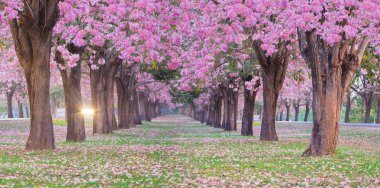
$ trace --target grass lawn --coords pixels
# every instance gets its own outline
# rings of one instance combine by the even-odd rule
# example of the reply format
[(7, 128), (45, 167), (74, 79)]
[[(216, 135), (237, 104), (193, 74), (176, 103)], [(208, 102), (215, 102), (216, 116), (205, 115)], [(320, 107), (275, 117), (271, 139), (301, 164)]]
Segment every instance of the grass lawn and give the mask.
[(306, 149), (312, 126), (306, 125), (295, 125), (283, 123), (277, 125), (280, 142), (259, 142), (258, 138), (260, 127), (254, 126), (254, 137), (241, 137), (238, 132), (227, 132), (209, 127), (182, 116), (166, 116), (127, 130), (116, 131), (111, 135), (92, 135), (91, 126), (86, 126), (87, 141), (83, 143), (68, 143), (64, 141), (66, 129), (60, 122), (56, 123), (55, 132), (57, 142), (55, 151), (33, 152), (24, 152), (24, 147), (28, 134), (28, 124), (24, 122), (9, 122), (0, 124), (0, 187), (17, 186), (15, 187), (34, 186), (63, 187), (61, 186), (84, 187), (112, 186), (125, 187), (196, 187), (200, 186), (213, 187), (255, 187), (259, 186), (276, 187), (292, 187), (296, 186), (305, 187), (324, 186), (341, 187), (380, 187), (380, 128), (360, 127), (342, 127), (340, 133), (340, 140), (336, 155), (332, 157), (319, 157), (305, 158), (301, 157), (302, 152)]

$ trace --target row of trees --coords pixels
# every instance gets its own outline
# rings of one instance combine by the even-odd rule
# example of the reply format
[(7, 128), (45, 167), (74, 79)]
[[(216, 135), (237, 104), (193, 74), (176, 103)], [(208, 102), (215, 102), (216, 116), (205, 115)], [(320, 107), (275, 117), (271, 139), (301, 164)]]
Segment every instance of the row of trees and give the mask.
[[(133, 125), (140, 124), (142, 120), (150, 120), (158, 115), (162, 105), (169, 105), (171, 97), (166, 83), (154, 80), (154, 61), (143, 54), (156, 45), (151, 42), (158, 39), (147, 39), (154, 32), (158, 32), (161, 27), (150, 28), (157, 18), (151, 13), (145, 11), (156, 11), (146, 9), (140, 2), (109, 1), (90, 2), (82, 0), (62, 2), (57, 0), (37, 1), (5, 1), (0, 1), (0, 15), (2, 34), (1, 38), (2, 44), (1, 48), (2, 52), (7, 52), (2, 58), (5, 63), (19, 64), (22, 68), (29, 98), (31, 127), (26, 149), (31, 150), (54, 149), (55, 145), (50, 101), (48, 100), (52, 73), (59, 72), (64, 92), (67, 126), (67, 141), (81, 142), (85, 140), (84, 116), (81, 112), (83, 105), (83, 95), (90, 95), (92, 106), (95, 110), (93, 121), (93, 134), (110, 134), (113, 130), (128, 128)], [(117, 94), (118, 122), (114, 111), (115, 96)], [(143, 61), (153, 66), (142, 67)], [(12, 52), (17, 55), (17, 58), (8, 54)], [(81, 82), (88, 84), (82, 87)], [(88, 89), (83, 93), (82, 88)], [(8, 44), (13, 40), (13, 45)], [(152, 29), (146, 30), (145, 27)], [(158, 76), (162, 73), (158, 72)]]
[[(236, 130), (236, 108), (237, 100), (236, 93), (241, 88), (237, 82), (246, 81), (244, 71), (255, 63), (254, 69), (259, 71), (258, 75), (253, 71), (248, 71), (253, 81), (248, 84), (251, 89), (245, 92), (244, 110), (242, 134), (251, 134), (250, 127), (252, 123), (252, 109), (254, 101), (251, 97), (257, 95), (255, 86), (262, 85), (263, 94), (263, 114), (261, 127), (260, 140), (271, 141), (278, 140), (275, 127), (276, 109), (280, 103), (288, 109), (293, 105), (297, 115), (303, 96), (306, 108), (312, 108), (314, 126), (309, 148), (304, 152), (304, 156), (334, 154), (338, 138), (340, 116), (345, 95), (349, 88), (354, 88), (355, 84), (351, 84), (356, 72), (361, 69), (366, 53), (375, 61), (379, 58), (374, 54), (379, 52), (377, 47), (379, 30), (378, 23), (378, 12), (372, 12), (379, 3), (375, 1), (300, 1), (236, 1), (232, 2), (220, 1), (211, 1), (200, 6), (208, 8), (197, 7), (205, 12), (199, 16), (207, 20), (212, 20), (206, 23), (216, 29), (210, 32), (211, 34), (200, 39), (201, 46), (207, 46), (206, 42), (213, 41), (220, 44), (221, 51), (217, 51), (213, 56), (214, 66), (206, 71), (207, 78), (188, 76), (184, 88), (188, 88), (203, 85), (207, 88), (209, 100), (201, 109), (184, 110), (195, 112), (192, 116), (202, 120), (204, 111), (208, 111), (207, 121), (215, 127), (222, 127), (226, 130)], [(291, 66), (301, 66), (306, 68), (307, 74), (300, 77), (289, 70)], [(281, 97), (280, 91), (285, 87), (284, 92), (292, 92), (295, 97)], [(292, 79), (293, 83), (286, 83), (287, 75)], [(198, 80), (205, 80), (206, 84), (200, 84)], [(243, 89), (247, 89), (247, 84), (243, 84)], [(377, 67), (373, 62), (369, 62), (372, 66)], [(198, 63), (197, 70), (203, 64)], [(300, 83), (305, 83), (305, 87), (301, 87)], [(311, 78), (308, 82), (305, 76)], [(197, 27), (203, 23), (196, 23)], [(221, 110), (220, 100), (223, 104)], [(259, 79), (261, 84), (256, 84)]]
[[(337, 142), (339, 129), (338, 124), (345, 95), (356, 72), (361, 66), (366, 50), (370, 45), (374, 50), (369, 55), (380, 53), (377, 47), (380, 21), (378, 0), (362, 1), (326, 1), (290, 0), (267, 1), (255, 0), (231, 1), (194, 1), (190, 0), (174, 1), (139, 0), (135, 1), (107, 0), (92, 1), (78, 0), (63, 1), (55, 0), (29, 0), (23, 1), (1, 0), (0, 22), (5, 34), (10, 33), (18, 60), (25, 73), (31, 113), (31, 130), (26, 149), (54, 149), (54, 139), (49, 100), (50, 76), (51, 59), (56, 61), (52, 64), (59, 67), (63, 81), (69, 123), (75, 132), (82, 132), (82, 118), (76, 116), (81, 101), (79, 83), (82, 64), (87, 64), (90, 69), (90, 84), (92, 105), (96, 110), (94, 121), (94, 133), (110, 133), (117, 127), (112, 105), (113, 90), (117, 74), (126, 75), (137, 64), (140, 70), (150, 70), (154, 77), (165, 79), (165, 75), (154, 75), (155, 70), (160, 70), (160, 66), (168, 67), (160, 73), (169, 73), (169, 77), (179, 71), (182, 77), (171, 83), (172, 89), (166, 89), (168, 94), (170, 90), (193, 91), (207, 91), (208, 107), (194, 111), (208, 112), (214, 126), (222, 127), (229, 131), (237, 129), (236, 118), (240, 83), (244, 83), (245, 109), (243, 120), (243, 130), (250, 134), (253, 106), (259, 87), (262, 87), (263, 111), (260, 139), (266, 141), (278, 141), (275, 125), (277, 105), (280, 101), (280, 92), (286, 82), (287, 74), (293, 81), (285, 87), (293, 86), (298, 87), (303, 83), (309, 87), (311, 95), (313, 119), (314, 126), (309, 147), (305, 152), (305, 156), (334, 154)], [(119, 85), (118, 92), (131, 99), (139, 94), (125, 91), (123, 87), (132, 85), (127, 76)], [(307, 64), (307, 76), (296, 68), (301, 64)], [(297, 89), (297, 93), (303, 95), (304, 91)], [(309, 75), (312, 82), (305, 82)], [(223, 118), (221, 125), (216, 119)], [(119, 123), (127, 123), (123, 118)], [(289, 71), (291, 66), (296, 72)], [(218, 106), (223, 103), (223, 110)], [(301, 106), (296, 102), (295, 108)], [(123, 104), (122, 98), (118, 103)]]

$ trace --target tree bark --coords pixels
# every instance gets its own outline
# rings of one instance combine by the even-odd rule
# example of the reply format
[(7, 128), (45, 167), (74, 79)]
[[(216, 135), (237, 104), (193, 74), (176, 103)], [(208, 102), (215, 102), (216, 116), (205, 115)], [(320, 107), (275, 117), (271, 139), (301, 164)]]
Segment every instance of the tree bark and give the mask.
[(99, 69), (95, 70), (91, 69), (90, 72), (91, 97), (93, 106), (96, 109), (93, 120), (93, 132), (96, 134), (108, 134), (112, 133), (112, 130), (116, 130), (117, 128), (116, 120), (114, 110), (114, 95), (115, 75), (118, 68), (121, 62), (116, 58), (106, 58), (107, 62), (103, 65), (99, 65)]
[(125, 87), (123, 87), (123, 81), (118, 78), (116, 80), (116, 84), (118, 100), (118, 128), (121, 129), (127, 129), (129, 128), (128, 119), (127, 114), (128, 116), (127, 109), (128, 111), (127, 105), (128, 107), (128, 97), (126, 92), (127, 92)]
[(212, 108), (211, 115), (212, 119), (211, 121), (211, 125), (215, 128), (222, 128), (222, 110), (223, 98), (221, 95), (219, 90), (215, 91), (214, 91), (212, 99), (213, 101), (211, 108)]
[(18, 116), (20, 118), (24, 118), (23, 107), (23, 105), (21, 101), (20, 100), (16, 101), (18, 102), (18, 113), (19, 111)]
[(379, 124), (380, 124), (380, 99), (377, 99), (377, 114), (376, 123)]
[[(55, 144), (53, 126), (51, 114), (49, 97), (50, 81), (50, 61), (53, 29), (57, 21), (59, 13), (58, 5), (59, 1), (57, 0), (50, 0), (43, 3), (34, 3), (29, 7), (28, 11), (19, 12), (19, 18), (11, 20), (9, 24), (11, 29), (15, 50), (19, 61), (24, 71), (27, 84), (31, 114), (31, 126), (29, 136), (26, 145), (26, 150), (36, 150), (55, 149)], [(27, 2), (23, 2), (25, 7)]]
[[(248, 90), (247, 86), (244, 83), (244, 88), (243, 86), (244, 92), (244, 104), (243, 109), (242, 124), (241, 135), (246, 136), (252, 136), (253, 134), (253, 125), (254, 109), (257, 92), (256, 88), (257, 89), (260, 85), (260, 82), (261, 81), (257, 80), (254, 87), (253, 86), (252, 90)], [(246, 78), (248, 79), (244, 79), (244, 81), (249, 81), (253, 78), (251, 77)]]
[(237, 110), (238, 96), (238, 92), (233, 90), (233, 88), (229, 88), (229, 85), (234, 81), (230, 81), (228, 82), (222, 86), (223, 98), (223, 108), (224, 106), (223, 120), (222, 127), (227, 131), (236, 131), (237, 129)]
[(365, 37), (355, 40), (350, 39), (346, 41), (342, 41), (330, 46), (318, 36), (316, 30), (306, 32), (300, 31), (299, 34), (300, 50), (306, 62), (310, 65), (312, 74), (313, 94), (313, 127), (311, 139), (308, 149), (304, 152), (303, 156), (313, 156), (330, 155), (334, 154), (338, 140), (339, 124), (343, 99), (354, 73), (360, 65), (363, 54), (366, 47), (368, 45), (369, 37)]
[(371, 123), (370, 119), (370, 115), (372, 107), (373, 101), (374, 100), (373, 96), (368, 96), (362, 99), (365, 99), (363, 100), (365, 107), (364, 122), (367, 123)]
[(25, 106), (26, 118), (30, 118), (29, 111), (29, 109), (27, 105)]
[[(135, 97), (133, 94), (136, 92), (134, 88), (135, 86), (135, 75), (133, 67), (129, 67), (125, 64), (123, 63), (119, 69), (119, 70), (116, 76), (116, 81), (118, 100), (118, 127), (121, 129), (126, 129), (130, 127), (130, 125), (134, 125), (136, 122), (135, 118), (136, 114), (135, 115), (134, 109), (139, 107), (134, 106), (133, 102), (135, 101), (137, 105), (138, 100), (137, 97), (137, 92)], [(138, 111), (137, 112), (137, 116), (139, 116)], [(140, 117), (137, 118), (140, 119)]]
[(305, 113), (304, 122), (307, 122), (308, 120), (309, 115), (310, 111), (310, 102), (308, 99), (306, 102)]
[[(57, 63), (62, 65), (66, 67), (65, 69), (60, 69), (60, 71), (63, 83), (65, 101), (65, 105), (67, 126), (67, 132), (66, 141), (80, 142), (84, 141), (86, 137), (85, 134), (84, 117), (81, 112), (83, 105), (82, 101), (81, 88), (81, 64), (79, 61), (75, 67), (70, 67), (66, 66), (66, 61), (62, 58), (62, 54), (58, 51), (56, 53), (55, 59)], [(68, 45), (67, 48), (72, 53), (79, 53), (79, 49), (72, 45)]]
[(275, 127), (275, 121), (276, 109), (279, 93), (282, 87), (284, 82), (290, 56), (290, 51), (286, 48), (286, 44), (281, 42), (279, 44), (279, 50), (274, 54), (268, 57), (266, 55), (265, 51), (261, 47), (261, 42), (254, 42), (253, 45), (259, 63), (261, 67), (262, 72), (263, 84), (263, 109), (261, 129), (260, 136), (260, 140), (265, 141), (278, 141), (278, 138)]
[(13, 111), (13, 96), (16, 89), (16, 86), (12, 86), (8, 89), (10, 90), (6, 92), (7, 104), (8, 118), (14, 118)]
[(288, 104), (288, 101), (285, 105), (286, 109), (286, 121), (290, 121), (290, 104)]
[(299, 112), (300, 104), (299, 103), (301, 102), (297, 101), (293, 104), (293, 105), (295, 112), (295, 117), (294, 121), (298, 121)]

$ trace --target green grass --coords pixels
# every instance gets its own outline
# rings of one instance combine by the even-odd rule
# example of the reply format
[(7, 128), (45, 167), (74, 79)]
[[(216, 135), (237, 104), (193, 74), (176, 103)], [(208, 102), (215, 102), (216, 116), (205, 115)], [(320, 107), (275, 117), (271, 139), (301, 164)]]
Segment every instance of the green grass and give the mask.
[[(57, 150), (50, 151), (25, 152), (23, 148), (25, 137), (13, 140), (14, 135), (1, 135), (13, 125), (9, 125), (6, 130), (0, 127), (0, 145), (7, 143), (13, 146), (0, 147), (0, 186), (25, 187), (43, 186), (50, 187), (195, 187), (203, 186), (213, 187), (259, 187), (263, 186), (272, 187), (316, 187), (342, 187), (346, 185), (352, 187), (380, 187), (380, 139), (380, 129), (341, 127), (340, 142), (335, 156), (305, 158), (300, 156), (307, 146), (311, 127), (306, 125), (278, 124), (277, 129), (280, 138), (280, 142), (258, 142), (259, 127), (254, 127), (254, 137), (241, 137), (238, 132), (226, 132), (220, 129), (215, 129), (180, 116), (160, 118), (160, 122), (146, 122), (142, 125), (126, 130), (115, 131), (113, 135), (87, 135), (87, 141), (82, 143), (64, 142), (64, 137), (57, 136)], [(22, 127), (14, 125), (14, 129), (26, 132)], [(58, 126), (56, 130), (56, 134), (66, 129)]]
[(66, 120), (62, 119), (53, 119), (53, 125), (63, 126), (67, 126), (67, 124)]

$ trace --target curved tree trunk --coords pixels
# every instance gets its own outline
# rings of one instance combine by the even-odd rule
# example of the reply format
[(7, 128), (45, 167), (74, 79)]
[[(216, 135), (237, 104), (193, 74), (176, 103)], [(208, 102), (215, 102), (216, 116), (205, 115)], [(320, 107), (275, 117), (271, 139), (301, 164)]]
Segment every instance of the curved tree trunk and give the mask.
[[(79, 61), (76, 66), (71, 68), (66, 66), (66, 69), (60, 69), (61, 76), (62, 78), (64, 91), (67, 126), (67, 132), (66, 141), (81, 142), (85, 140), (85, 134), (84, 117), (81, 112), (83, 104), (82, 102), (81, 87), (81, 64)], [(57, 51), (55, 59), (57, 63), (61, 64), (61, 65), (65, 66), (65, 61), (62, 57), (61, 53)], [(68, 47), (72, 53), (77, 53), (79, 49), (70, 44)]]
[[(279, 95), (279, 91), (280, 91), (284, 81), (288, 63), (288, 57), (278, 62), (273, 62), (269, 63), (269, 62), (260, 63), (263, 71), (262, 77), (263, 79), (263, 114), (261, 127), (260, 140), (267, 141), (277, 141), (278, 138), (275, 127), (275, 120), (276, 108)], [(265, 60), (260, 60), (263, 61)]]
[(308, 148), (304, 153), (304, 156), (311, 156), (330, 155), (335, 153), (336, 147), (338, 140), (339, 124), (343, 99), (349, 85), (352, 79), (354, 71), (356, 71), (360, 65), (364, 52), (369, 41), (369, 37), (364, 37), (360, 39), (338, 42), (331, 47), (327, 45), (323, 39), (318, 38), (316, 30), (306, 32), (300, 31), (299, 34), (300, 50), (306, 62), (310, 65), (312, 74), (313, 94), (313, 122), (314, 122), (310, 144)]
[(20, 100), (16, 101), (18, 102), (18, 117), (20, 118), (24, 118), (23, 105), (23, 104)]
[(277, 141), (278, 138), (275, 127), (275, 121), (276, 109), (279, 93), (281, 89), (284, 82), (290, 56), (290, 51), (286, 48), (286, 44), (280, 42), (278, 51), (272, 55), (267, 58), (266, 53), (261, 47), (261, 42), (257, 41), (253, 41), (253, 46), (259, 63), (262, 71), (263, 85), (263, 109), (261, 129), (260, 136), (260, 140), (265, 141)]

